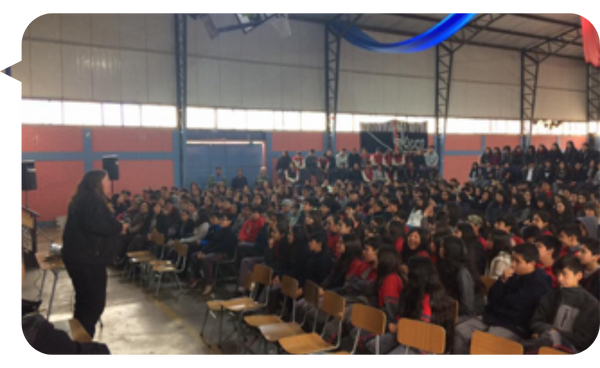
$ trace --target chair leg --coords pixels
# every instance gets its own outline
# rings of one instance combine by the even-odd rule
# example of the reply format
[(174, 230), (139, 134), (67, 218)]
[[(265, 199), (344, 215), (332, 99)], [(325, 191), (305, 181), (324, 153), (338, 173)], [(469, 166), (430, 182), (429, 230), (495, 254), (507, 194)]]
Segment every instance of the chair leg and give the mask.
[(209, 318), (210, 309), (207, 305), (206, 307), (206, 311), (205, 315), (200, 332), (200, 337), (202, 337), (203, 339), (204, 330), (206, 326), (208, 318)]
[(224, 312), (221, 308), (221, 310), (219, 313), (219, 327), (218, 346), (220, 350), (222, 346), (222, 336), (223, 326)]
[(182, 285), (179, 279), (179, 275), (176, 273), (173, 274), (176, 281), (179, 287), (180, 292), (182, 289)]
[(156, 296), (158, 297), (159, 292), (162, 281), (163, 275), (164, 274), (160, 273), (158, 282), (156, 292)]

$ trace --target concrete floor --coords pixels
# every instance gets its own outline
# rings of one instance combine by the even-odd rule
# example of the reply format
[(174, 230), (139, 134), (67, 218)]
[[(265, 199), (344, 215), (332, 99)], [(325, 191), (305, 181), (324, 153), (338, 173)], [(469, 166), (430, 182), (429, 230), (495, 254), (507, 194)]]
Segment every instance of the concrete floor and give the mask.
[[(162, 286), (159, 296), (155, 297), (154, 290), (149, 291), (146, 285), (141, 289), (139, 282), (125, 281), (120, 270), (109, 266), (108, 275), (107, 306), (102, 317), (104, 329), (97, 329), (95, 340), (107, 344), (113, 354), (202, 354), (221, 353), (215, 348), (211, 349), (200, 337), (199, 332), (206, 307), (205, 300), (232, 297), (233, 285), (221, 286), (213, 296), (201, 297), (201, 290), (190, 290), (185, 287), (181, 291), (167, 283)], [(69, 277), (66, 271), (60, 271), (50, 321), (55, 323), (72, 318), (74, 299), (74, 291)], [(41, 284), (42, 272), (36, 269), (26, 271), (22, 292), (23, 298), (32, 300), (37, 298)], [(45, 317), (48, 308), (53, 279), (52, 273), (48, 273), (43, 291), (41, 311)], [(209, 341), (217, 341), (216, 322), (210, 319), (205, 337)], [(59, 244), (61, 236), (59, 229), (50, 229), (45, 232)], [(39, 237), (38, 251), (48, 250), (49, 242)], [(231, 325), (226, 323), (226, 332), (231, 331)]]

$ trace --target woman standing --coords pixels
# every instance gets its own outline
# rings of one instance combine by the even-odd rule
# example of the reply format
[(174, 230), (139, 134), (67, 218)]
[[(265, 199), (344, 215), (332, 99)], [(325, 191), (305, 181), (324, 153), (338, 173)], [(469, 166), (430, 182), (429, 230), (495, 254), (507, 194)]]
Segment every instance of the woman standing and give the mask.
[(69, 204), (68, 217), (63, 236), (63, 242), (62, 257), (75, 290), (75, 307), (74, 316), (93, 338), (95, 331), (95, 326), (104, 310), (106, 302), (107, 274), (106, 267), (114, 258), (118, 250), (119, 235), (126, 233), (129, 225), (120, 223), (113, 216), (113, 210), (109, 200), (110, 190), (110, 182), (106, 171), (94, 170), (85, 174)]

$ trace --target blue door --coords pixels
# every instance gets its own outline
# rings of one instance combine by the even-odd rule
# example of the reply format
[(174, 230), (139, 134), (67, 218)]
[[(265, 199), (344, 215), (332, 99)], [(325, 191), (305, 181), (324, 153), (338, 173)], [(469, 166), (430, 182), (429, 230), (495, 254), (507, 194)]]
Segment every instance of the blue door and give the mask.
[(224, 144), (188, 144), (186, 148), (185, 187), (188, 189), (192, 182), (197, 182), (203, 189), (207, 187), (209, 176), (215, 173), (215, 167), (221, 167), (224, 174), (228, 181), (228, 186), (231, 185), (231, 179), (237, 175), (237, 170), (241, 168), (249, 183), (252, 186), (256, 177), (259, 175), (261, 166), (263, 166), (263, 146), (260, 144)]

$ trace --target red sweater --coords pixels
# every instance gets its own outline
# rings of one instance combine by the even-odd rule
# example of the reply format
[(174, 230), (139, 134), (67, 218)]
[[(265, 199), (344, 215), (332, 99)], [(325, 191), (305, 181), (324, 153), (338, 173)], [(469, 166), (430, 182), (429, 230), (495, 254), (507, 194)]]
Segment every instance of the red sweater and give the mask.
[(240, 231), (238, 238), (240, 242), (255, 242), (258, 234), (260, 230), (265, 224), (265, 220), (262, 216), (258, 220), (254, 220), (251, 218), (246, 221)]
[(392, 273), (385, 277), (378, 292), (378, 296), (379, 308), (383, 308), (383, 306), (387, 303), (395, 305), (399, 304), (399, 300), (403, 287), (402, 279), (400, 277), (397, 273)]
[(541, 269), (552, 279), (552, 288), (558, 288), (558, 283), (557, 278), (552, 269), (552, 266), (546, 267), (545, 267), (540, 263), (536, 263), (536, 268)]
[(333, 255), (334, 253), (336, 258), (339, 258), (340, 255), (339, 252), (337, 245), (340, 238), (340, 237), (339, 233), (334, 233), (328, 232), (327, 235), (327, 248), (329, 248)]

